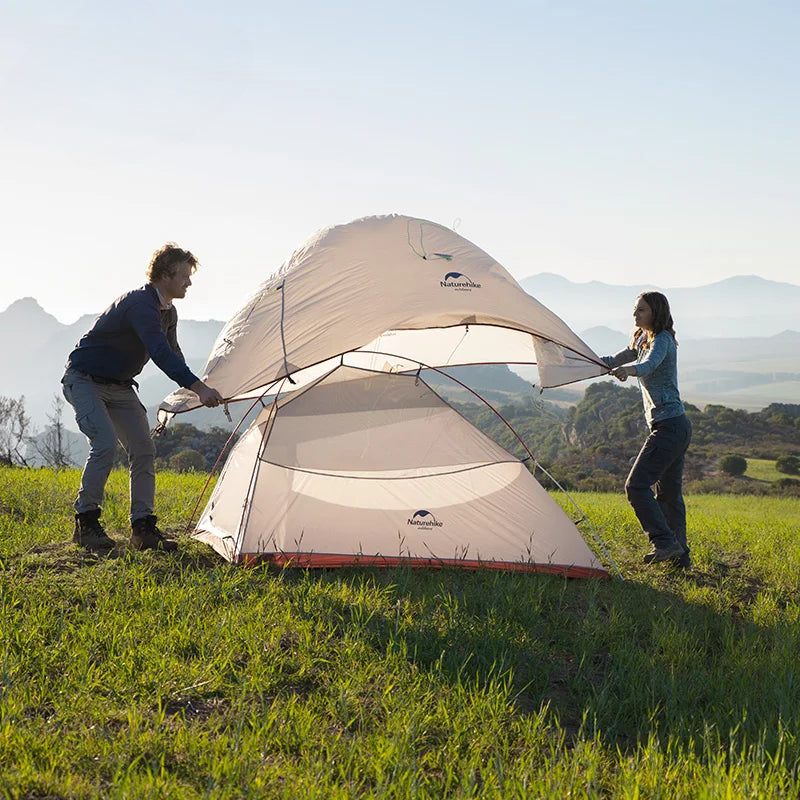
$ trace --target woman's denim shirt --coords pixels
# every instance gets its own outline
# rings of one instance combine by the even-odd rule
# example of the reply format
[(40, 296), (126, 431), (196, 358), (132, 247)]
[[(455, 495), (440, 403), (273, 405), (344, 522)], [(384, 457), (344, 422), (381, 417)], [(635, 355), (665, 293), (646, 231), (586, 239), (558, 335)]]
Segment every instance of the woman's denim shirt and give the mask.
[(646, 420), (650, 427), (657, 422), (682, 415), (684, 411), (678, 388), (677, 373), (677, 346), (672, 336), (665, 330), (656, 335), (649, 349), (641, 347), (627, 348), (611, 356), (607, 356), (602, 359), (609, 367), (614, 368), (636, 361), (636, 376), (639, 380)]

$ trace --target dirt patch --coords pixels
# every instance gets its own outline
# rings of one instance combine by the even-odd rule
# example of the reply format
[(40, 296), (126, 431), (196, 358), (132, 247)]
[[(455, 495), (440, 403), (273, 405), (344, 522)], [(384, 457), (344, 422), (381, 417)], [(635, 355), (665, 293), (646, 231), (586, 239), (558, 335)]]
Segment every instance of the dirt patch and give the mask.
[(25, 520), (26, 516), (23, 510), (14, 507), (6, 503), (0, 503), (0, 516), (7, 516), (19, 521)]
[(116, 540), (116, 547), (109, 551), (91, 551), (77, 547), (70, 541), (48, 543), (32, 546), (21, 552), (11, 553), (0, 557), (0, 570), (20, 570), (24, 573), (32, 575), (43, 573), (70, 574), (103, 562), (121, 558), (150, 557), (159, 561), (158, 568), (167, 572), (179, 572), (186, 568), (201, 571), (211, 571), (227, 563), (224, 559), (209, 548), (191, 547), (186, 549), (182, 548), (173, 553), (149, 553), (140, 554), (132, 550), (128, 542)]
[(100, 553), (95, 553), (75, 547), (70, 541), (35, 546), (21, 553), (8, 554), (0, 562), (0, 570), (20, 570), (23, 574), (32, 576), (41, 573), (71, 574), (87, 567), (91, 567), (105, 560), (118, 558), (121, 554), (117, 549)]
[(229, 709), (231, 703), (227, 698), (216, 696), (206, 697), (173, 698), (164, 703), (164, 712), (166, 716), (173, 718), (178, 717), (186, 721), (192, 722), (196, 721), (205, 722), (214, 714), (223, 713)]
[(736, 554), (729, 557), (719, 557), (712, 562), (710, 569), (706, 571), (695, 568), (682, 574), (684, 580), (698, 587), (726, 591), (731, 598), (730, 610), (734, 616), (743, 616), (761, 594), (771, 589), (770, 585), (762, 578), (751, 573), (748, 568), (749, 562), (744, 554)]
[(28, 794), (21, 797), (20, 800), (67, 800), (67, 798), (63, 796), (50, 794), (46, 795)]

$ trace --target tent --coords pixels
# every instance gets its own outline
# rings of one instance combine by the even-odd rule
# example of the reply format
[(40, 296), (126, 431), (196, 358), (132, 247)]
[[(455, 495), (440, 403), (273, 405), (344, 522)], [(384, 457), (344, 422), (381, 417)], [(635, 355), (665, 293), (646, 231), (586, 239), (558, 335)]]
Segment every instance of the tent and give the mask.
[(248, 564), (259, 560), (310, 567), (360, 565), (456, 566), (530, 570), (584, 577), (607, 575), (572, 522), (521, 462), (468, 422), (417, 375), (373, 371), (347, 365), (342, 363), (303, 388), (268, 402), (232, 450), (194, 534), (231, 561)]
[[(279, 391), (285, 379), (296, 388), (330, 371), (343, 353), (358, 353), (358, 366), (397, 372), (423, 364), (431, 367), (499, 363), (537, 364), (542, 387), (552, 387), (608, 373), (608, 367), (562, 320), (523, 290), (514, 278), (488, 254), (450, 229), (430, 221), (398, 215), (364, 218), (319, 232), (303, 245), (276, 274), (263, 283), (220, 333), (203, 371), (203, 378), (229, 400), (254, 399)], [(165, 424), (173, 415), (198, 407), (197, 396), (182, 388), (162, 401), (158, 418)]]
[[(195, 533), (229, 559), (246, 563), (260, 558), (309, 565), (363, 563), (476, 564), (555, 571), (572, 575), (606, 575), (575, 527), (519, 461), (479, 432), (413, 374), (423, 367), (508, 363), (537, 364), (542, 387), (552, 387), (608, 373), (608, 367), (562, 320), (526, 292), (491, 256), (452, 230), (427, 220), (397, 215), (364, 218), (324, 230), (312, 237), (271, 277), (264, 282), (222, 330), (203, 369), (203, 378), (230, 402), (249, 399), (263, 406), (258, 418), (233, 449)], [(159, 409), (160, 424), (199, 405), (195, 393), (181, 388), (165, 399)]]

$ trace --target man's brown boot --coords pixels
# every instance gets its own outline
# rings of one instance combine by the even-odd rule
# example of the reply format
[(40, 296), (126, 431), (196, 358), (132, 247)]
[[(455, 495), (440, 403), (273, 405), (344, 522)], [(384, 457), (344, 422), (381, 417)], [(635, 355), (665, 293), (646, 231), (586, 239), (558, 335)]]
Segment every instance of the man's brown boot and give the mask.
[(73, 536), (73, 541), (80, 547), (93, 552), (111, 550), (116, 546), (116, 542), (108, 536), (99, 520), (100, 514), (100, 508), (75, 514), (75, 520)]
[(132, 521), (131, 545), (133, 549), (140, 550), (144, 550), (153, 549), (168, 552), (177, 550), (177, 543), (173, 541), (166, 539), (163, 534), (156, 525), (157, 516), (151, 515)]

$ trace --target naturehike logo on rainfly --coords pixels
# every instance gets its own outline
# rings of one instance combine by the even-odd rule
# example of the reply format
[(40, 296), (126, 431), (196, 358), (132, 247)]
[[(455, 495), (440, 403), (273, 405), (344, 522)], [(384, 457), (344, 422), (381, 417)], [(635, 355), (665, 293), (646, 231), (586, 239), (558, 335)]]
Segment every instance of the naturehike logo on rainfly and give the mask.
[(408, 525), (424, 529), (443, 528), (443, 523), (438, 521), (431, 512), (422, 509), (415, 512), (412, 517), (407, 520)]
[(470, 278), (462, 273), (456, 272), (448, 272), (440, 283), (441, 288), (453, 289), (457, 291), (470, 291), (481, 288), (481, 284), (475, 282)]

